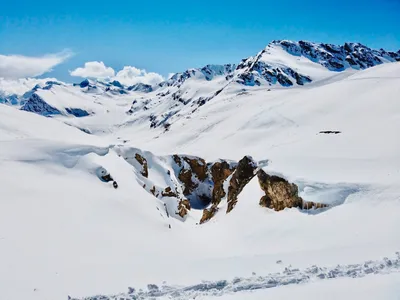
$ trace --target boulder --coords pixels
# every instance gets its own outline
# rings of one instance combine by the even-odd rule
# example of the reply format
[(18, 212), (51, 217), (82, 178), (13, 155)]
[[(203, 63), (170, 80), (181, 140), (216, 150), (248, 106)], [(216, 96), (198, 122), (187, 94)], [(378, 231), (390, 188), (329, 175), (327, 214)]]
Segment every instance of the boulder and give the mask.
[(270, 208), (278, 211), (282, 210), (286, 208), (297, 207), (302, 207), (303, 202), (302, 198), (298, 196), (298, 188), (296, 184), (290, 183), (285, 179), (279, 176), (269, 175), (261, 169), (257, 173), (258, 179), (261, 189), (265, 192), (265, 196), (260, 199), (260, 205), (264, 207)]
[(327, 207), (327, 204), (308, 202), (304, 201), (301, 197), (298, 196), (298, 188), (296, 184), (288, 182), (287, 180), (281, 177), (274, 175), (270, 175), (261, 169), (257, 173), (259, 183), (261, 188), (266, 194), (261, 198), (259, 203), (261, 207), (265, 207), (279, 211), (283, 210), (286, 208), (293, 208), (293, 207), (302, 209), (321, 208)]
[(213, 218), (215, 214), (218, 210), (218, 206), (213, 204), (210, 208), (206, 209), (203, 210), (203, 214), (201, 220), (200, 219), (200, 224), (202, 224), (208, 221), (212, 218)]
[(177, 214), (181, 217), (183, 218), (188, 212), (191, 208), (191, 206), (189, 200), (185, 199), (180, 201), (179, 202), (178, 206), (178, 210)]

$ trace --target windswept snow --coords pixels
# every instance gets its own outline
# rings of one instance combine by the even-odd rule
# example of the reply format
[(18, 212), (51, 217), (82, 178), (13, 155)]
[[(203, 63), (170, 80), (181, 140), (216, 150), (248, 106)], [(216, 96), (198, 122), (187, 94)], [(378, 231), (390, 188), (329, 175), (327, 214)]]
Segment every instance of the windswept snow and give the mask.
[[(60, 84), (33, 92), (60, 113), (48, 117), (0, 104), (0, 292), (3, 299), (67, 299), (67, 295), (79, 299), (204, 299), (244, 299), (289, 298), (296, 294), (299, 299), (319, 299), (317, 291), (334, 295), (344, 299), (372, 299), (371, 294), (392, 300), (399, 291), (399, 257), (395, 253), (400, 250), (400, 196), (400, 141), (397, 137), (400, 126), (400, 63), (389, 63), (358, 71), (333, 72), (323, 68), (321, 64), (306, 62), (305, 57), (290, 55), (292, 69), (300, 69), (314, 80), (303, 87), (283, 88), (279, 86), (245, 86), (224, 76), (232, 74), (231, 67), (208, 66), (213, 72), (208, 81), (200, 75), (188, 78), (179, 86), (169, 85), (150, 91), (128, 91), (120, 94), (120, 87), (90, 82), (84, 87)], [(172, 217), (177, 202), (155, 198), (146, 183), (153, 184), (161, 189), (174, 184), (167, 172), (175, 173), (169, 155), (178, 154), (202, 156), (208, 162), (223, 158), (237, 161), (245, 155), (251, 155), (267, 173), (279, 175), (298, 185), (301, 198), (330, 205), (327, 209), (304, 211), (290, 208), (277, 212), (258, 206), (262, 194), (255, 176), (244, 188), (233, 211), (225, 215), (223, 199), (220, 211), (207, 223), (198, 225), (202, 212), (193, 208), (184, 219)], [(147, 158), (149, 178), (143, 178), (133, 154), (139, 153)], [(279, 65), (288, 54), (271, 47), (272, 62)], [(118, 184), (118, 188), (99, 179), (99, 170), (106, 170)], [(89, 116), (77, 117), (66, 109), (80, 109), (88, 112)], [(325, 134), (320, 131), (338, 131), (338, 134)], [(127, 295), (127, 287), (137, 288)], [(116, 295), (95, 298), (90, 295)], [(349, 289), (349, 293), (342, 293), (338, 290)]]
[[(273, 273), (263, 276), (258, 276), (254, 272), (252, 277), (243, 278), (237, 277), (231, 281), (223, 280), (211, 282), (205, 281), (194, 285), (182, 287), (164, 285), (160, 287), (154, 284), (148, 284), (147, 290), (141, 290), (136, 291), (133, 287), (129, 287), (129, 293), (110, 296), (100, 295), (81, 299), (84, 300), (115, 300), (122, 299), (126, 300), (147, 299), (175, 299), (179, 300), (192, 299), (205, 299), (231, 295), (242, 292), (248, 292), (260, 290), (264, 290), (291, 285), (302, 285), (306, 283), (342, 278), (362, 278), (369, 275), (378, 275), (396, 273), (400, 273), (400, 256), (397, 252), (397, 257), (393, 259), (386, 258), (376, 261), (367, 261), (361, 264), (341, 265), (332, 268), (320, 267), (315, 265), (303, 270), (292, 267), (285, 267), (282, 272)], [(248, 293), (247, 297), (251, 296)]]

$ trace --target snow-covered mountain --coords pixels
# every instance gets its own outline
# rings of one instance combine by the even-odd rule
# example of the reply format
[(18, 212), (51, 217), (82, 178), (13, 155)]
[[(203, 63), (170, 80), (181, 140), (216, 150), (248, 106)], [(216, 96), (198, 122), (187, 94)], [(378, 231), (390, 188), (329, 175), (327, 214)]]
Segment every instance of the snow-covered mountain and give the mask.
[(383, 63), (400, 61), (400, 53), (390, 52), (383, 50), (374, 50), (358, 43), (346, 43), (342, 46), (304, 41), (294, 42), (286, 40), (280, 41), (273, 41), (262, 51), (255, 56), (244, 60), (237, 67), (237, 75), (239, 82), (248, 85), (259, 85), (263, 82), (270, 84), (274, 84), (278, 83), (283, 86), (301, 85), (329, 76), (327, 71), (332, 71), (339, 72), (350, 68), (358, 70), (375, 66)]
[[(220, 93), (227, 89), (234, 89), (239, 93), (244, 93), (252, 86), (290, 87), (322, 82), (340, 75), (345, 77), (359, 70), (385, 63), (400, 61), (400, 52), (390, 52), (383, 50), (374, 50), (358, 43), (346, 43), (341, 46), (336, 45), (301, 41), (297, 42), (284, 40), (272, 42), (264, 49), (255, 56), (244, 59), (238, 64), (214, 65), (208, 65), (202, 68), (188, 70), (173, 75), (167, 80), (155, 86), (139, 83), (133, 86), (125, 86), (117, 81), (110, 82), (85, 80), (78, 84), (73, 84), (74, 89), (69, 85), (52, 80), (42, 84), (38, 84), (32, 89), (21, 95), (3, 93), (0, 101), (8, 104), (21, 105), (23, 110), (30, 111), (45, 115), (51, 115), (60, 114), (59, 110), (46, 101), (37, 90), (50, 90), (53, 85), (67, 86), (71, 93), (75, 94), (79, 92), (105, 98), (124, 95), (132, 101), (132, 107), (128, 110), (129, 114), (135, 113), (141, 119), (148, 118), (151, 127), (169, 127), (172, 121), (182, 116), (187, 117), (198, 108), (214, 98)], [(91, 113), (81, 111), (73, 112), (79, 107), (64, 107), (65, 113), (77, 116), (85, 116)], [(139, 114), (140, 110), (146, 110)]]
[(399, 53), (370, 49), (358, 44), (332, 45), (300, 42), (274, 41), (258, 54), (236, 65), (208, 66), (179, 73), (157, 86), (144, 85), (126, 86), (117, 81), (107, 82), (89, 80), (73, 85), (53, 80), (42, 83), (19, 94), (16, 104), (0, 104), (0, 267), (0, 292), (5, 299), (125, 299), (244, 299), (291, 298), (295, 292), (302, 299), (320, 299), (321, 294), (332, 294), (333, 299), (396, 299), (400, 277), (400, 237), (398, 233), (400, 206), (400, 140), (396, 138), (400, 127), (400, 70)]

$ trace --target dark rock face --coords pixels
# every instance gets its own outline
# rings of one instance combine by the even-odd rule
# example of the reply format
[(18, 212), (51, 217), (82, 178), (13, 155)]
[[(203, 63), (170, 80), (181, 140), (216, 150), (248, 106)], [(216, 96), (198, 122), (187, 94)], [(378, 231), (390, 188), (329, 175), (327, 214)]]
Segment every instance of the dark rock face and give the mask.
[(207, 166), (205, 160), (201, 158), (193, 158), (185, 157), (184, 155), (183, 159), (189, 164), (190, 168), (200, 181), (204, 181), (207, 177)]
[(160, 86), (175, 86), (180, 87), (187, 79), (200, 76), (204, 78), (205, 80), (209, 81), (213, 79), (217, 76), (230, 76), (236, 68), (236, 64), (227, 64), (223, 65), (207, 65), (202, 68), (198, 69), (190, 69), (185, 71), (181, 73), (177, 73), (170, 77), (167, 81), (160, 83)]
[(235, 206), (237, 202), (237, 198), (243, 189), (250, 181), (255, 175), (254, 171), (256, 170), (257, 166), (256, 162), (249, 156), (245, 156), (244, 158), (239, 161), (236, 169), (231, 178), (228, 189), (228, 194), (227, 198), (228, 204), (227, 213), (229, 213)]
[(90, 84), (89, 80), (87, 79), (84, 80), (78, 85), (82, 88), (84, 88), (89, 86)]
[(163, 190), (165, 191), (162, 191), (162, 196), (165, 197), (177, 197), (177, 193), (171, 190), (173, 189), (171, 187), (167, 187)]
[(375, 50), (359, 43), (346, 43), (343, 45), (338, 45), (319, 43), (315, 43), (304, 41), (295, 42), (289, 41), (273, 41), (271, 44), (282, 46), (288, 53), (295, 55), (302, 55), (322, 65), (328, 69), (334, 71), (341, 71), (349, 67), (359, 69), (363, 69), (375, 66), (383, 63), (382, 58), (393, 62), (400, 60), (400, 54), (393, 52), (388, 52), (382, 49), (378, 50)]
[(114, 188), (116, 189), (118, 188), (118, 184), (113, 178), (109, 172), (105, 169), (101, 167), (96, 171), (96, 173), (100, 180), (107, 183), (108, 182), (112, 182)]
[[(37, 93), (32, 93), (29, 98), (21, 108), (21, 110), (31, 112), (45, 116), (60, 115), (62, 111), (50, 105), (41, 97)], [(76, 117), (84, 117), (89, 115), (88, 111), (78, 108), (64, 108), (67, 113)]]
[(46, 102), (39, 96), (35, 93), (33, 93), (30, 98), (21, 108), (21, 110), (35, 113), (40, 114), (44, 116), (57, 115), (62, 113), (57, 109), (50, 105)]
[(108, 173), (109, 174), (102, 175), (101, 178), (104, 182), (108, 182), (113, 181), (113, 180), (112, 176)]
[(142, 83), (138, 83), (129, 87), (128, 86), (128, 91), (137, 91), (141, 92), (148, 93), (153, 91), (153, 87), (150, 85)]
[(218, 209), (217, 205), (212, 205), (210, 208), (206, 209), (203, 210), (203, 214), (201, 220), (200, 219), (200, 224), (202, 224), (208, 221), (213, 218), (216, 213), (218, 210)]
[(222, 161), (213, 163), (210, 168), (212, 180), (214, 184), (214, 186), (212, 192), (212, 201), (211, 199), (212, 204), (214, 204), (218, 205), (220, 202), (222, 198), (226, 196), (226, 194), (224, 190), (223, 185), (226, 179), (233, 173), (236, 168), (235, 166), (232, 166), (227, 162), (223, 160)]
[(287, 180), (281, 177), (273, 175), (269, 175), (263, 171), (261, 168), (257, 173), (259, 183), (261, 188), (266, 194), (260, 199), (260, 206), (280, 211), (286, 208), (298, 208), (302, 209), (323, 208), (328, 206), (321, 203), (305, 202), (302, 198), (298, 196), (298, 188), (296, 184), (288, 182)]
[(148, 176), (148, 164), (146, 159), (138, 153), (136, 153), (135, 156), (135, 158), (139, 163), (142, 167), (142, 170), (140, 171), (141, 175), (147, 178)]
[(277, 176), (271, 176), (267, 174), (261, 169), (257, 173), (258, 178), (261, 189), (265, 192), (265, 196), (260, 199), (260, 205), (264, 207), (270, 208), (278, 211), (282, 210), (286, 208), (297, 207), (302, 207), (303, 202), (302, 198), (298, 196), (298, 188), (296, 184), (290, 183), (285, 179)]
[(180, 181), (184, 184), (184, 188), (183, 192), (185, 196), (189, 196), (198, 185), (194, 182), (192, 180), (192, 171), (187, 169), (182, 169), (179, 174), (178, 177)]
[(273, 67), (267, 63), (262, 61), (257, 61), (252, 64), (244, 63), (239, 65), (237, 69), (241, 68), (245, 70), (237, 76), (237, 82), (249, 86), (259, 85), (261, 84), (258, 78), (263, 79), (269, 83), (274, 84), (279, 83), (280, 85), (288, 87), (293, 85), (293, 82), (296, 82), (296, 84), (301, 85), (311, 82), (311, 78), (305, 75), (299, 73), (295, 71), (289, 67)]
[(236, 82), (249, 86), (260, 85), (259, 79), (263, 79), (270, 84), (278, 84), (288, 87), (294, 84), (303, 85), (312, 81), (310, 77), (305, 74), (301, 74), (290, 67), (290, 65), (284, 65), (276, 66), (268, 62), (268, 57), (264, 56), (272, 47), (280, 47), (293, 56), (302, 56), (307, 58), (313, 62), (317, 63), (332, 71), (342, 71), (348, 68), (360, 69), (364, 69), (381, 64), (386, 60), (391, 62), (400, 61), (400, 53), (392, 52), (388, 52), (384, 50), (374, 50), (358, 43), (346, 43), (342, 46), (329, 44), (315, 43), (304, 41), (295, 42), (293, 41), (284, 40), (280, 41), (273, 41), (262, 51), (255, 56), (242, 60), (236, 69), (237, 75)]
[(89, 113), (86, 111), (82, 109), (78, 108), (66, 108), (67, 113), (75, 116), (76, 117), (82, 117), (89, 116)]
[(212, 183), (209, 179), (208, 174), (207, 165), (203, 158), (196, 157), (182, 156), (174, 155), (172, 158), (179, 168), (178, 172), (177, 177), (182, 184), (183, 190), (183, 195), (189, 200), (194, 208), (198, 208), (203, 207), (207, 205), (211, 202), (211, 195)]
[(18, 95), (14, 94), (10, 95), (7, 95), (3, 94), (0, 90), (0, 103), (8, 104), (13, 105), (17, 105), (20, 101), (20, 97)]
[(125, 88), (123, 86), (119, 81), (115, 80), (110, 83), (111, 85), (122, 89), (123, 88)]
[[(148, 161), (138, 153), (139, 149), (133, 149), (130, 155), (125, 154), (124, 159), (128, 161), (135, 158), (131, 165), (138, 169), (147, 180), (143, 180), (143, 188), (159, 199), (172, 198), (167, 201), (176, 201), (175, 211), (172, 215), (184, 219), (191, 209), (202, 209), (202, 216), (199, 223), (203, 224), (211, 219), (219, 212), (222, 200), (227, 203), (226, 213), (232, 212), (238, 201), (238, 197), (249, 182), (257, 175), (260, 188), (266, 194), (258, 201), (261, 206), (280, 211), (286, 208), (313, 209), (328, 207), (324, 204), (304, 201), (298, 194), (297, 184), (291, 183), (282, 177), (269, 175), (259, 167), (257, 163), (249, 156), (245, 156), (238, 162), (223, 160), (208, 163), (200, 157), (176, 154), (171, 156), (164, 157), (161, 161), (169, 163), (164, 171), (169, 178), (166, 182), (168, 187), (162, 187), (155, 185), (148, 171)], [(106, 170), (102, 170), (106, 176), (102, 181), (114, 181)], [(248, 199), (249, 202), (256, 199)]]
[(200, 225), (206, 222), (212, 218), (218, 210), (218, 206), (223, 198), (227, 195), (224, 189), (224, 183), (228, 178), (236, 169), (236, 164), (231, 164), (224, 160), (222, 160), (208, 165), (211, 176), (211, 179), (214, 185), (212, 190), (211, 207), (204, 209), (202, 217), (200, 221)]
[(191, 210), (191, 206), (189, 200), (186, 199), (184, 200), (179, 201), (178, 207), (178, 211), (177, 214), (182, 218), (187, 215), (188, 211)]

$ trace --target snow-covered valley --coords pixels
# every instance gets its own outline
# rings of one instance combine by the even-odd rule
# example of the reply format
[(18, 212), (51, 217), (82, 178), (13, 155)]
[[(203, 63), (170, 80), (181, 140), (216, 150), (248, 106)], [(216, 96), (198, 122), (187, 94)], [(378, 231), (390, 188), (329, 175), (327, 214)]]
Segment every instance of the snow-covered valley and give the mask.
[(400, 208), (400, 61), (400, 53), (364, 49), (359, 43), (341, 46), (274, 41), (260, 53), (237, 64), (204, 67), (176, 74), (157, 86), (140, 85), (127, 87), (115, 82), (96, 82), (88, 80), (76, 85), (52, 81), (21, 90), (18, 95), (9, 94), (0, 106), (0, 289), (3, 299), (127, 299), (287, 299), (295, 294), (301, 299), (320, 299), (321, 295), (333, 299), (397, 299), (399, 294)]

